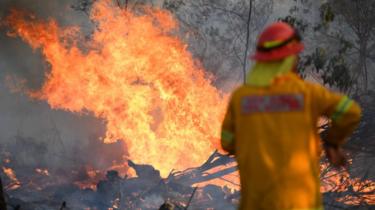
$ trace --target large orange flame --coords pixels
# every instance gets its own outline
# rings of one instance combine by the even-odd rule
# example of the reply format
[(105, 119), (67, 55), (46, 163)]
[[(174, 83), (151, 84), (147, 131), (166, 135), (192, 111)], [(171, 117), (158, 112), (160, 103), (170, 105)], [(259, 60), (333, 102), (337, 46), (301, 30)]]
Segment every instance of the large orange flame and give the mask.
[(119, 139), (126, 141), (128, 151), (131, 159), (138, 163), (151, 164), (161, 171), (162, 175), (167, 175), (171, 169), (183, 169), (201, 164), (215, 148), (228, 96), (223, 94), (211, 84), (212, 79), (192, 57), (184, 43), (174, 35), (177, 25), (170, 13), (158, 9), (144, 8), (142, 12), (133, 12), (121, 10), (108, 0), (98, 0), (93, 6), (90, 18), (97, 24), (90, 40), (82, 41), (82, 35), (77, 27), (61, 28), (55, 20), (41, 21), (26, 13), (14, 10), (5, 21), (12, 30), (11, 35), (20, 37), (34, 49), (40, 49), (51, 69), (41, 90), (30, 94), (36, 98), (46, 100), (52, 108), (68, 110), (74, 112), (89, 112), (105, 120), (107, 128), (104, 141), (109, 142)]

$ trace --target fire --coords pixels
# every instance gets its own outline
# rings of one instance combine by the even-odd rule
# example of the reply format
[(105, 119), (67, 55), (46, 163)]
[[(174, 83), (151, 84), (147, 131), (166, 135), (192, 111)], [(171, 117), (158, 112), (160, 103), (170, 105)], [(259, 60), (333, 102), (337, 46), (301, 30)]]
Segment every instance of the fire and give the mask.
[[(85, 166), (86, 170), (85, 171), (88, 178), (83, 180), (77, 181), (76, 181), (73, 183), (81, 189), (89, 189), (96, 190), (97, 186), (97, 183), (104, 178), (105, 175), (101, 173), (101, 171), (93, 169), (93, 168), (89, 166)], [(73, 171), (73, 173), (77, 173), (77, 171)]]
[(375, 182), (368, 180), (363, 180), (356, 178), (351, 178), (349, 173), (346, 171), (338, 171), (332, 169), (328, 170), (328, 163), (321, 163), (321, 169), (323, 172), (326, 171), (321, 178), (322, 181), (321, 192), (344, 192), (349, 189), (356, 193), (352, 195), (360, 194), (362, 195), (354, 196), (348, 195), (338, 199), (338, 201), (342, 202), (349, 205), (356, 205), (364, 203), (371, 205), (375, 205)]
[(12, 190), (14, 190), (20, 187), (21, 185), (20, 181), (17, 178), (15, 173), (12, 168), (2, 167), (3, 171), (12, 182), (13, 183), (11, 183), (4, 188), (6, 188)]
[(50, 176), (50, 174), (48, 170), (49, 169), (36, 168), (35, 171), (37, 173), (44, 176)]
[(134, 12), (122, 10), (108, 0), (98, 0), (93, 6), (90, 17), (96, 24), (90, 40), (85, 40), (77, 27), (61, 28), (55, 20), (42, 21), (24, 12), (13, 10), (6, 20), (6, 25), (12, 30), (8, 35), (20, 37), (34, 49), (40, 49), (45, 59), (50, 65), (50, 71), (46, 76), (46, 80), (41, 90), (29, 92), (31, 97), (47, 101), (52, 108), (81, 113), (91, 113), (105, 121), (107, 129), (104, 142), (112, 142), (118, 139), (126, 141), (129, 156), (134, 162), (154, 165), (164, 177), (173, 169), (179, 170), (200, 165), (217, 146), (222, 119), (224, 115), (227, 97), (211, 84), (212, 78), (193, 58), (187, 49), (187, 45), (174, 35), (177, 31), (177, 24), (172, 15), (162, 9), (143, 8), (142, 11)]

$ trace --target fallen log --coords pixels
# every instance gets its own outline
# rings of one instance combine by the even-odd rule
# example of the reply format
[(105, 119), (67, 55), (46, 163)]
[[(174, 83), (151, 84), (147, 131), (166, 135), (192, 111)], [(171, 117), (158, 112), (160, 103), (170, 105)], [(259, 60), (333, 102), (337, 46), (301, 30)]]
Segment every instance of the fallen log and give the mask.
[[(235, 159), (226, 155), (221, 154), (217, 151), (214, 151), (207, 160), (207, 161), (200, 166), (195, 168), (190, 168), (183, 171), (172, 172), (167, 181), (170, 182), (175, 182), (189, 186), (219, 178), (237, 171), (237, 166), (232, 164), (235, 164)], [(212, 172), (208, 171), (217, 167), (222, 167), (218, 171)]]

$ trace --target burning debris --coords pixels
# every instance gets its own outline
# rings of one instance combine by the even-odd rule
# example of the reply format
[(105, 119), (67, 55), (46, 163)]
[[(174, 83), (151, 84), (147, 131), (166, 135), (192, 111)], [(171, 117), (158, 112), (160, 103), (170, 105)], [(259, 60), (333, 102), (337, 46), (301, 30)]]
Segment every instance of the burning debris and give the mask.
[[(136, 177), (120, 176), (118, 172), (113, 170), (107, 171), (106, 176), (96, 183), (92, 179), (95, 189), (76, 185), (72, 185), (68, 182), (64, 184), (59, 184), (39, 187), (35, 185), (26, 184), (20, 188), (16, 189), (8, 189), (9, 195), (7, 198), (8, 205), (13, 206), (19, 205), (24, 209), (57, 209), (61, 205), (60, 209), (153, 209), (157, 209), (161, 206), (165, 208), (185, 209), (189, 206), (189, 209), (207, 209), (211, 208), (216, 209), (225, 207), (225, 209), (235, 209), (239, 199), (239, 191), (237, 190), (201, 182), (204, 180), (209, 182), (210, 178), (206, 178), (206, 171), (216, 167), (223, 167), (227, 163), (233, 162), (233, 159), (215, 152), (208, 158), (215, 161), (205, 163), (199, 167), (190, 169), (185, 172), (171, 172), (168, 177), (162, 178), (159, 171), (149, 165), (139, 164), (129, 161), (128, 165), (135, 171)], [(46, 176), (37, 172), (32, 176)], [(210, 179), (215, 179), (213, 175)], [(197, 188), (192, 186), (197, 184)]]
[(18, 188), (22, 185), (21, 184), (18, 180), (16, 176), (14, 171), (10, 168), (3, 167), (3, 171), (6, 175), (11, 181), (11, 183), (9, 185), (5, 186), (5, 189), (13, 190)]
[[(74, 184), (70, 181), (62, 182), (48, 185), (28, 184), (22, 180), (23, 185), (16, 189), (7, 189), (6, 199), (9, 206), (20, 206), (25, 210), (44, 209), (86, 209), (159, 209), (168, 209), (172, 206), (176, 209), (220, 209), (236, 209), (240, 198), (238, 180), (230, 180), (222, 179), (225, 175), (233, 173), (235, 160), (216, 151), (201, 166), (183, 171), (171, 171), (168, 177), (162, 178), (159, 171), (150, 165), (137, 164), (129, 160), (128, 165), (136, 173), (132, 176), (122, 176), (118, 171), (110, 170), (98, 180), (91, 176), (86, 176), (88, 185)], [(326, 209), (347, 208), (345, 209), (370, 206), (374, 200), (374, 182), (350, 178), (347, 173), (330, 169), (329, 164), (323, 163), (322, 168), (322, 190), (324, 194)], [(36, 172), (32, 176), (34, 181), (38, 176), (43, 180), (48, 180), (48, 176)], [(56, 175), (49, 172), (51, 176), (56, 177)], [(86, 174), (93, 173), (87, 170)], [(12, 182), (9, 178), (6, 182)]]

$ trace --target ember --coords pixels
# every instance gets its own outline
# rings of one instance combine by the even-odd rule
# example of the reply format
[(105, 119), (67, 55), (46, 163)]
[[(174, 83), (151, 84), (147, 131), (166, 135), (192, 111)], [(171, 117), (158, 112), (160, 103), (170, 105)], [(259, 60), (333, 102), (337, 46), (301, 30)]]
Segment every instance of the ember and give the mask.
[(321, 178), (322, 181), (321, 192), (326, 193), (334, 192), (338, 193), (342, 193), (341, 196), (337, 200), (349, 205), (359, 205), (363, 203), (366, 203), (370, 205), (375, 205), (375, 182), (368, 180), (361, 180), (357, 178), (351, 178), (350, 174), (346, 171), (341, 171), (333, 169), (329, 169), (329, 165), (326, 163), (321, 163), (321, 169), (322, 173)]
[(14, 171), (10, 168), (2, 167), (3, 171), (8, 177), (12, 182), (6, 186), (4, 187), (7, 189), (14, 190), (20, 187), (21, 187), (21, 183), (18, 180)]
[(44, 169), (38, 168), (34, 170), (39, 174), (46, 176), (49, 176), (50, 175), (48, 169)]

